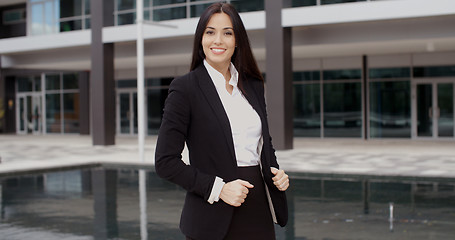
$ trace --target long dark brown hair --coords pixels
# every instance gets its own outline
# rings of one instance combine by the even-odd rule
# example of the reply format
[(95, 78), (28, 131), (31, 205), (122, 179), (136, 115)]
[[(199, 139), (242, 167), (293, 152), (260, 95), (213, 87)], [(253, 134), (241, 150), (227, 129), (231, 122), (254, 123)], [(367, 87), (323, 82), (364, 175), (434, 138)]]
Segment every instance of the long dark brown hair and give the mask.
[(217, 13), (223, 13), (227, 14), (232, 22), (236, 45), (237, 46), (231, 58), (231, 61), (234, 65), (239, 73), (239, 88), (243, 91), (243, 82), (250, 77), (263, 81), (263, 77), (258, 67), (255, 59), (252, 53), (247, 33), (243, 23), (236, 9), (231, 4), (225, 3), (214, 3), (207, 8), (202, 14), (200, 18), (195, 32), (191, 68), (190, 70), (194, 70), (202, 63), (206, 56), (205, 56), (202, 45), (202, 39), (208, 23), (213, 15)]

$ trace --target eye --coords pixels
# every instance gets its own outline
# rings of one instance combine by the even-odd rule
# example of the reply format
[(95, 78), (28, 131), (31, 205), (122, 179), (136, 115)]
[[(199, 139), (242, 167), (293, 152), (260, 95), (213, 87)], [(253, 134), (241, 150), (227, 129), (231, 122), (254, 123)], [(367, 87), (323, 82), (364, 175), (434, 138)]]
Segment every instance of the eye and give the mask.
[(214, 33), (214, 31), (212, 30), (208, 30), (204, 33), (208, 35), (213, 35)]
[(227, 31), (226, 33), (225, 31), (225, 35), (232, 36), (235, 34), (231, 31)]

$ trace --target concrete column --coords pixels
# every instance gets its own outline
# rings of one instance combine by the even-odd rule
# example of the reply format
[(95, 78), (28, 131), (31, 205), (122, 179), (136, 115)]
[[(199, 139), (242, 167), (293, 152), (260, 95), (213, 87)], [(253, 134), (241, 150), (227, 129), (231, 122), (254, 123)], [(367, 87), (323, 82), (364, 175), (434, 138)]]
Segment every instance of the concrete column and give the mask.
[(79, 103), (80, 107), (79, 114), (79, 124), (80, 128), (79, 131), (81, 135), (89, 135), (90, 133), (90, 85), (89, 81), (90, 73), (88, 72), (80, 72), (79, 75)]
[(113, 13), (114, 7), (114, 1), (110, 0), (91, 0), (91, 31), (92, 35), (91, 50), (91, 70), (90, 83), (91, 95), (90, 99), (92, 112), (91, 116), (92, 132), (92, 139), (93, 145), (115, 145), (115, 92), (114, 69), (114, 47), (113, 43), (103, 43), (102, 38), (102, 29), (106, 26), (112, 26), (114, 23), (114, 17)]
[(266, 27), (265, 31), (266, 43), (266, 97), (270, 131), (273, 139), (273, 145), (278, 150), (293, 149), (293, 112), (292, 77), (292, 28), (283, 28), (281, 23), (283, 2), (280, 0), (265, 0), (266, 20)]

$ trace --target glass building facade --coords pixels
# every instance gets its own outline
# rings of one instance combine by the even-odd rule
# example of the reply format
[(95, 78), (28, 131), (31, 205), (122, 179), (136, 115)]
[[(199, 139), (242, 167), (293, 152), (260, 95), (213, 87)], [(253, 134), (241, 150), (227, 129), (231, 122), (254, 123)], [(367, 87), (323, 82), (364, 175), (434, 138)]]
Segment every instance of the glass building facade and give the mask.
[(16, 105), (17, 111), (16, 123), (17, 133), (79, 133), (79, 93), (78, 74), (74, 73), (44, 73), (39, 75), (20, 76), (16, 77), (17, 90), (16, 97)]
[[(293, 72), (294, 135), (300, 137), (325, 138), (405, 138), (423, 137), (454, 138), (454, 124), (455, 66), (452, 60), (452, 64), (433, 64), (412, 66), (408, 64), (374, 67), (338, 67), (327, 69), (320, 67)], [(16, 83), (16, 125), (17, 133), (79, 133), (80, 101), (78, 74), (58, 71), (26, 76), (20, 75), (14, 76)], [(4, 24), (27, 23), (27, 35), (40, 35), (91, 29), (91, 15), (90, 0), (29, 0), (16, 9), (8, 10), (3, 13)], [(205, 8), (218, 0), (144, 0), (144, 18), (153, 21), (164, 21), (199, 17)], [(136, 80), (130, 77), (121, 77), (116, 79), (116, 133), (124, 135), (137, 134), (137, 91)], [(156, 134), (161, 123), (162, 111), (170, 82), (177, 76), (163, 75), (146, 79), (146, 98), (147, 130), (149, 135)], [(114, 25), (126, 25), (135, 23), (136, 13), (136, 0), (112, 0), (114, 11)], [(364, 2), (368, 0), (283, 0), (284, 6), (290, 8), (358, 2)], [(264, 0), (226, 0), (241, 12), (264, 11)]]
[[(358, 138), (362, 137), (373, 138), (412, 138), (412, 105), (415, 104), (417, 115), (414, 121), (417, 126), (417, 137), (454, 137), (454, 89), (455, 65), (453, 66), (405, 67), (381, 68), (368, 68), (368, 75), (366, 93), (364, 89), (361, 69), (321, 70), (294, 72), (293, 82), (294, 106), (294, 136), (309, 137), (347, 137)], [(413, 104), (412, 93), (412, 85), (416, 86), (417, 99)], [(368, 136), (362, 135), (367, 127)], [(368, 103), (368, 108), (363, 108), (364, 103)], [(368, 109), (366, 115), (363, 109)], [(369, 96), (367, 100), (363, 98)]]
[[(90, 4), (90, 0), (29, 0), (30, 4), (29, 10), (31, 13), (29, 35), (35, 35), (48, 34), (71, 31), (89, 29), (91, 25), (90, 19), (91, 15)], [(161, 21), (190, 18), (198, 17), (202, 14), (203, 10), (211, 4), (220, 1), (216, 0), (144, 0), (144, 19), (154, 21)], [(114, 5), (115, 25), (121, 25), (134, 24), (136, 17), (136, 0), (114, 0)], [(368, 1), (366, 0), (284, 0), (284, 7), (296, 7), (335, 4)], [(226, 0), (226, 2), (233, 4), (239, 12), (264, 11), (264, 0)]]

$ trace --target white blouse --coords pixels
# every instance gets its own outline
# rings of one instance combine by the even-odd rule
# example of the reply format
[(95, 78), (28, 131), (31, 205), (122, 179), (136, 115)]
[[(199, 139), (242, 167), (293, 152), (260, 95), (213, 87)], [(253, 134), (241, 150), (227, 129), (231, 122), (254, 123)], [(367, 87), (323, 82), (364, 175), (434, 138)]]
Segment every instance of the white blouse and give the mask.
[[(224, 76), (204, 60), (204, 64), (215, 86), (226, 113), (229, 119), (232, 135), (237, 163), (237, 166), (254, 166), (259, 164), (260, 157), (258, 153), (258, 147), (259, 141), (262, 135), (262, 124), (259, 116), (241, 92), (237, 85), (238, 83), (238, 73), (234, 65), (231, 62), (230, 69), (231, 77), (229, 84), (233, 86), (232, 94), (229, 93), (226, 88), (226, 82)], [(208, 201), (212, 203), (219, 200), (219, 195), (224, 184), (221, 178), (217, 177)]]

